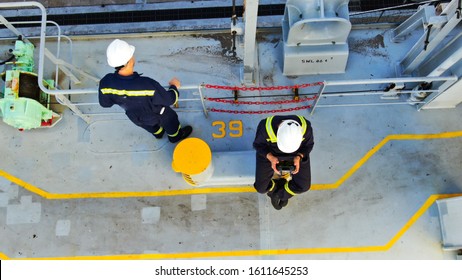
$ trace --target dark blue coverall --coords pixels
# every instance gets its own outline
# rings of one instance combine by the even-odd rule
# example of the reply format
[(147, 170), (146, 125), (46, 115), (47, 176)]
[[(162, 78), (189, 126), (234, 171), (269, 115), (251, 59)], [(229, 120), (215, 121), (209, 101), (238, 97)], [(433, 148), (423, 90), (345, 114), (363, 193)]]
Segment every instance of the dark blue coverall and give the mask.
[(129, 76), (122, 76), (116, 72), (108, 74), (100, 80), (99, 89), (99, 102), (102, 107), (111, 107), (116, 104), (123, 108), (129, 119), (135, 124), (143, 128), (156, 136), (162, 135), (164, 129), (170, 139), (174, 140), (181, 136), (180, 129), (181, 128), (177, 114), (170, 106), (177, 102), (179, 95), (178, 89), (173, 85), (167, 90), (161, 86), (158, 82), (148, 77), (144, 77), (136, 72)]
[[(257, 128), (253, 146), (256, 150), (256, 177), (254, 186), (258, 193), (266, 193), (271, 190), (273, 184), (272, 179), (274, 172), (271, 166), (271, 162), (265, 156), (270, 153), (279, 158), (295, 157), (298, 154), (302, 154), (303, 158), (300, 162), (299, 172), (293, 175), (291, 180), (283, 187), (277, 190), (280, 200), (287, 200), (294, 195), (308, 191), (311, 186), (311, 176), (310, 159), (309, 155), (314, 145), (313, 132), (310, 122), (302, 116), (291, 115), (287, 116), (274, 116), (261, 120)], [(298, 150), (290, 154), (284, 153), (277, 148), (277, 139), (276, 137), (279, 124), (284, 120), (288, 119), (296, 121), (301, 124), (304, 131), (302, 142)]]

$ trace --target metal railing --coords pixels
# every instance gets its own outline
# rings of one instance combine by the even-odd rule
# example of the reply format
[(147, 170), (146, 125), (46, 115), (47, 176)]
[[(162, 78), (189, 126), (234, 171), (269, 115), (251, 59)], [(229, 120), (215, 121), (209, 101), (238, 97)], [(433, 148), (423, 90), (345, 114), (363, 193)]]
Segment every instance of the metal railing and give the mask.
[[(50, 95), (54, 95), (59, 102), (64, 105), (68, 107), (76, 114), (82, 118), (85, 122), (89, 123), (90, 119), (86, 116), (63, 95), (72, 94), (80, 94), (97, 93), (97, 89), (93, 88), (83, 89), (63, 90), (65, 89), (50, 89), (45, 86), (41, 81), (45, 80), (44, 77), (44, 70), (46, 47), (45, 49), (47, 34), (46, 36), (47, 18), (47, 14), (45, 8), (40, 2), (18, 2), (0, 3), (0, 9), (11, 8), (18, 8), (35, 7), (41, 10), (41, 20), (39, 21), (40, 27), (39, 45), (38, 66), (38, 82), (39, 80), (38, 86), (42, 92)], [(17, 35), (19, 32), (10, 24), (3, 18), (3, 22), (6, 26), (10, 30)]]
[[(57, 30), (57, 35), (47, 36), (49, 38), (56, 38), (57, 42), (56, 53), (55, 57), (60, 58), (61, 56), (61, 38), (66, 39), (69, 45), (69, 61), (72, 61), (72, 55), (73, 45), (72, 41), (69, 36), (62, 35), (61, 27), (56, 22), (47, 20), (46, 24), (50, 24), (55, 26)], [(16, 25), (39, 24), (42, 22), (34, 21), (12, 22), (8, 22), (4, 17), (0, 15), (0, 23), (4, 24), (9, 29), (18, 36), (23, 36), (14, 26)], [(55, 72), (55, 83), (57, 83), (59, 76), (59, 67), (60, 66), (56, 65)], [(39, 39), (40, 37), (33, 36), (29, 36), (24, 38), (27, 42), (29, 38), (30, 39)], [(1, 38), (4, 40), (10, 40), (16, 38)]]
[[(456, 75), (443, 77), (438, 76), (432, 77), (412, 77), (390, 78), (383, 79), (351, 80), (328, 81), (324, 81), (319, 90), (316, 98), (311, 109), (311, 114), (313, 114), (316, 108), (325, 107), (352, 106), (379, 105), (416, 104), (419, 111), (422, 107), (429, 103), (451, 86), (459, 79)], [(330, 87), (339, 86), (370, 85), (379, 85), (402, 84), (437, 83), (441, 83), (436, 89), (422, 90), (395, 90), (396, 95), (403, 94), (410, 94), (420, 92), (428, 92), (429, 94), (423, 101), (398, 101), (374, 103), (363, 103), (353, 104), (349, 103), (339, 104), (319, 104), (321, 98), (336, 97), (342, 96), (343, 97), (363, 95), (382, 95), (387, 94), (391, 91), (380, 90), (364, 92), (350, 92), (346, 91), (339, 93), (329, 93), (326, 89)]]
[[(1, 22), (16, 35), (22, 35), (14, 26), (14, 24), (40, 24), (40, 37), (33, 37), (39, 39), (38, 70), (38, 81), (44, 80), (44, 61), (46, 56), (56, 64), (56, 83), (58, 79), (58, 70), (59, 62), (65, 66), (71, 66), (70, 64), (60, 60), (60, 46), (61, 36), (69, 40), (71, 44), (70, 50), (72, 51), (72, 42), (69, 37), (61, 35), (61, 30), (58, 24), (52, 21), (47, 21), (47, 16), (45, 7), (40, 3), (30, 1), (32, 2), (20, 2), (0, 3), (0, 9), (9, 8), (18, 8), (35, 7), (41, 10), (41, 21), (15, 22), (9, 22), (3, 17), (1, 17)], [(95, 113), (91, 114), (82, 112), (79, 108), (80, 106), (99, 105), (99, 103), (84, 103), (72, 102), (66, 96), (81, 94), (98, 94), (98, 88), (68, 89), (48, 89), (40, 81), (38, 85), (41, 91), (50, 95), (54, 95), (56, 99), (59, 103), (68, 107), (77, 115), (82, 118), (85, 122), (90, 123), (91, 119), (90, 117), (94, 115), (102, 115), (108, 113)], [(208, 116), (204, 101), (202, 94), (202, 85), (193, 86), (192, 84), (187, 86), (182, 86), (180, 90), (198, 90), (192, 94), (195, 95), (199, 94), (199, 98), (181, 98), (177, 101), (181, 102), (200, 101), (202, 106), (203, 111), (206, 117)], [(56, 37), (58, 44), (56, 58), (45, 48), (46, 42), (46, 38), (50, 38), (52, 37)], [(46, 31), (47, 24), (53, 24), (57, 26), (58, 30), (58, 36), (47, 36)], [(72, 54), (71, 55), (71, 62), (72, 60)], [(85, 74), (80, 71), (81, 74)]]
[[(385, 1), (378, 1), (368, 0), (362, 1), (360, 0), (354, 1), (350, 0), (350, 6), (357, 7), (354, 12), (350, 12), (350, 20), (354, 23), (362, 24), (369, 23), (397, 23), (401, 22), (415, 12), (417, 6), (427, 4), (432, 4), (442, 2), (437, 0), (432, 0), (415, 2), (403, 1), (392, 3), (385, 3)], [(373, 9), (368, 9), (368, 7), (373, 7)], [(368, 2), (367, 5), (364, 5), (366, 1)], [(355, 2), (355, 4), (351, 3)]]
[[(363, 95), (383, 95), (387, 92), (379, 90), (364, 92), (328, 92), (327, 89), (338, 86), (345, 86), (353, 88), (356, 85), (371, 85), (409, 83), (420, 83), (424, 82), (429, 83), (434, 82), (438, 84), (436, 89), (428, 90), (424, 90), (430, 94), (425, 100), (414, 102), (419, 110), (428, 103), (457, 81), (457, 76), (450, 76), (448, 77), (416, 77), (396, 78), (357, 80), (324, 81), (320, 87), (316, 97), (311, 108), (311, 114), (313, 114), (316, 108), (326, 107), (343, 106), (385, 105), (396, 104), (410, 104), (410, 102), (395, 101), (391, 102), (367, 103), (350, 104), (346, 103), (328, 104), (319, 104), (321, 98), (336, 97), (349, 97)], [(85, 103), (71, 102), (67, 96), (79, 94), (98, 94), (98, 88), (68, 89), (48, 89), (41, 82), (37, 84), (42, 92), (51, 95), (55, 95), (56, 99), (62, 104), (68, 107), (85, 121), (89, 124), (93, 115), (102, 115), (107, 113), (85, 113), (78, 108), (83, 106), (100, 105), (97, 103)], [(43, 5), (37, 2), (15, 2), (13, 3), (0, 3), (0, 9), (5, 8), (38, 7), (41, 12), (41, 21), (33, 22), (40, 24), (39, 48), (38, 79), (40, 81), (44, 80), (44, 62), (47, 51), (45, 47), (46, 39), (51, 37), (46, 35), (46, 28), (49, 23), (57, 25), (56, 23), (47, 21), (46, 11)], [(201, 106), (205, 116), (208, 117), (208, 110), (206, 107), (203, 91), (204, 85), (190, 85), (181, 87), (181, 91), (198, 91), (193, 93), (198, 98), (187, 98), (179, 99), (180, 102), (201, 102)], [(396, 94), (414, 93), (414, 90), (401, 90)], [(58, 43), (62, 35), (58, 31)], [(10, 28), (17, 34), (12, 26)], [(58, 49), (57, 57), (59, 57), (59, 47)]]
[[(299, 110), (307, 110), (313, 115), (316, 108), (330, 107), (396, 105), (414, 105), (418, 111), (435, 99), (458, 80), (457, 75), (443, 77), (435, 76), (370, 79), (346, 80), (337, 80), (303, 84), (311, 87), (306, 87), (302, 85), (282, 86), (250, 87), (211, 85), (203, 85), (203, 88), (230, 91), (228, 95), (218, 97), (214, 94), (201, 94), (205, 115), (208, 111), (220, 113), (241, 114), (270, 114), (278, 112), (285, 112)], [(262, 92), (286, 90), (293, 87), (300, 89), (296, 94), (292, 92), (288, 94), (261, 94)], [(221, 104), (221, 108), (205, 108), (204, 101), (217, 102), (214, 104)], [(236, 95), (236, 91), (255, 91), (255, 95)], [(363, 97), (358, 103), (352, 103), (355, 97)], [(338, 98), (329, 104), (325, 104), (324, 100)], [(245, 106), (245, 110), (237, 110), (239, 105)], [(312, 104), (307, 105), (306, 101), (313, 100)], [(263, 106), (268, 106), (264, 109), (258, 108)], [(249, 110), (252, 105), (255, 110)], [(340, 90), (334, 92), (336, 88)], [(424, 92), (424, 96), (419, 95)], [(320, 104), (322, 99), (324, 104)], [(292, 106), (284, 106), (290, 104)]]
[[(200, 84), (201, 85), (188, 85), (179, 87), (180, 95), (184, 95), (183, 91), (192, 91), (193, 98), (178, 98), (178, 103), (189, 102), (200, 102), (205, 117), (208, 117), (208, 112), (205, 106), (205, 101), (202, 90), (204, 85)], [(84, 113), (85, 110), (81, 110), (83, 115), (90, 117), (95, 116), (122, 114), (122, 112), (112, 112), (90, 113)], [(94, 106), (100, 106), (98, 102), (72, 102), (73, 105), (77, 107)], [(172, 105), (176, 107), (177, 104)], [(197, 98), (193, 96), (198, 96)], [(166, 89), (169, 87), (165, 87)]]
[[(41, 12), (39, 44), (39, 52), (38, 59), (39, 57), (38, 70), (38, 80), (40, 81), (44, 80), (44, 66), (45, 54), (46, 34), (47, 16), (45, 8), (40, 2), (20, 2), (0, 3), (0, 9), (5, 8), (15, 8), (34, 7), (39, 8)], [(42, 92), (52, 95), (59, 94), (80, 94), (97, 93), (97, 90), (94, 88), (65, 90), (63, 89), (55, 90), (46, 88), (42, 83), (37, 84)]]

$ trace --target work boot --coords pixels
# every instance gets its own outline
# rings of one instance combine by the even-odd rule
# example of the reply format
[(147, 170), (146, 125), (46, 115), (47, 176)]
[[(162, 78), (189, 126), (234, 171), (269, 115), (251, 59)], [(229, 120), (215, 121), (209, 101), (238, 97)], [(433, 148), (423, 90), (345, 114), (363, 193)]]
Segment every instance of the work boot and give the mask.
[(191, 126), (185, 126), (185, 127), (180, 129), (180, 131), (177, 136), (173, 137), (169, 137), (169, 141), (172, 143), (176, 143), (186, 138), (191, 134), (193, 129), (192, 128)]
[(283, 209), (281, 208), (284, 207), (280, 205), (281, 200), (279, 198), (274, 192), (270, 197), (271, 197), (271, 203), (273, 207), (277, 210)]
[(272, 196), (272, 195), (276, 190), (276, 181), (272, 179), (271, 178), (271, 182), (270, 180), (268, 187), (268, 190), (266, 194), (270, 197)]
[(280, 200), (279, 202), (279, 206), (282, 208), (288, 205), (288, 200)]
[(276, 210), (280, 210), (283, 207), (287, 205), (287, 202), (281, 201), (280, 196), (277, 194), (280, 193), (283, 188), (284, 190), (284, 185), (286, 181), (285, 179), (276, 179), (278, 180), (274, 180), (275, 184), (275, 186), (271, 192), (268, 192), (268, 196), (270, 196), (272, 205)]

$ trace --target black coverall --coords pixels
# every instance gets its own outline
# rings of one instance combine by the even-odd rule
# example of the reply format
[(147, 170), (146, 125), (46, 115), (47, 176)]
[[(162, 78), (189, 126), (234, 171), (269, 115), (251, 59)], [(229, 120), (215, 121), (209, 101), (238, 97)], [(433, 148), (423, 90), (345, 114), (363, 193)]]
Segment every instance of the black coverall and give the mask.
[(120, 76), (117, 72), (108, 74), (100, 80), (99, 89), (99, 102), (102, 107), (110, 107), (116, 104), (123, 108), (129, 119), (135, 124), (156, 135), (160, 135), (164, 129), (168, 136), (174, 140), (180, 136), (180, 125), (177, 114), (170, 106), (177, 102), (179, 94), (178, 89), (174, 86), (170, 86), (169, 90), (165, 90), (158, 82), (148, 77), (142, 76), (136, 72), (129, 76)]
[[(256, 149), (256, 177), (254, 185), (255, 189), (260, 193), (265, 193), (269, 191), (272, 185), (272, 179), (274, 172), (271, 166), (271, 162), (266, 157), (269, 152), (279, 158), (295, 157), (299, 153), (304, 156), (300, 163), (299, 173), (293, 175), (291, 180), (288, 183), (288, 190), (284, 188), (280, 190), (278, 195), (281, 200), (287, 200), (294, 195), (308, 191), (311, 185), (311, 176), (310, 159), (309, 155), (314, 145), (313, 134), (311, 123), (302, 116), (288, 115), (290, 116), (274, 116), (271, 121), (271, 128), (267, 127), (267, 119), (263, 119), (257, 127), (256, 136), (252, 146)], [(274, 135), (277, 135), (278, 125), (284, 120), (294, 120), (303, 125), (299, 117), (306, 121), (306, 130), (303, 136), (302, 142), (298, 150), (290, 154), (282, 153), (277, 146), (277, 139), (273, 139), (274, 143), (270, 141), (270, 133), (269, 129), (273, 129)]]

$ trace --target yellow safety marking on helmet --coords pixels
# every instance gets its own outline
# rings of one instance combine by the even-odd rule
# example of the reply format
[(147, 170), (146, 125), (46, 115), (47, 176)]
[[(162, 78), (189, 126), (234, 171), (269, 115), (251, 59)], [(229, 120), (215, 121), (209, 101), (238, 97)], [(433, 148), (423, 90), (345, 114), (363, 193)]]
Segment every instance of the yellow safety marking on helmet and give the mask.
[(153, 96), (155, 92), (155, 90), (122, 90), (110, 88), (102, 88), (101, 91), (104, 94), (110, 94), (122, 96)]

